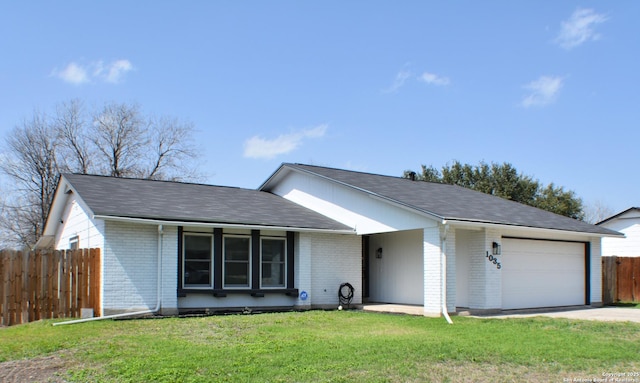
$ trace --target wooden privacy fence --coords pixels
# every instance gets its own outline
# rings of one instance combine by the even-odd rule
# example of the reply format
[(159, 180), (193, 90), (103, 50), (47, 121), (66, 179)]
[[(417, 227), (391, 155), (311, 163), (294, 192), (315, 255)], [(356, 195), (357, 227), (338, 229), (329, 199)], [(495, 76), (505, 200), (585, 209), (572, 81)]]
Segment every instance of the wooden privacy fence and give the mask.
[(640, 302), (640, 257), (622, 257), (613, 256), (609, 257), (602, 257), (603, 304), (608, 304), (622, 302)]
[(73, 317), (81, 317), (82, 309), (92, 308), (95, 316), (100, 314), (100, 249), (57, 250), (37, 250), (29, 252), (10, 251), (6, 250), (0, 251), (0, 325), (8, 326), (43, 319)]

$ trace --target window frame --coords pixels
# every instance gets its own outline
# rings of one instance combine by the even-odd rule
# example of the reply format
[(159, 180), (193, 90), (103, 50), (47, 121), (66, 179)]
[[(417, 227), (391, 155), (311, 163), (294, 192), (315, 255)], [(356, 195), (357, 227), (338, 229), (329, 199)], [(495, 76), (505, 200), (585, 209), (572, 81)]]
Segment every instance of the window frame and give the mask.
[[(237, 234), (223, 234), (222, 239), (222, 289), (231, 289), (252, 290), (252, 266), (253, 248), (251, 235)], [(240, 238), (248, 240), (247, 251), (248, 249), (247, 268), (247, 285), (230, 284), (226, 284), (227, 260), (226, 244), (227, 238)], [(230, 260), (231, 263), (245, 263), (243, 262)]]
[[(212, 233), (182, 232), (182, 266), (180, 283), (181, 289), (210, 290), (214, 285), (214, 255), (215, 239)], [(187, 259), (186, 254), (186, 237), (190, 236), (209, 237), (211, 242), (209, 254), (209, 285), (199, 284), (197, 285), (185, 284), (185, 276)], [(202, 262), (202, 260), (198, 260), (198, 262)]]
[[(260, 252), (259, 256), (260, 268), (260, 289), (282, 289), (288, 287), (288, 246), (286, 237), (274, 236), (260, 236)], [(283, 242), (283, 247), (284, 253), (281, 262), (268, 262), (271, 264), (281, 264), (284, 266), (282, 270), (283, 274), (283, 280), (282, 284), (278, 285), (264, 285), (263, 280), (263, 275), (264, 271), (263, 267), (265, 263), (263, 259), (263, 240), (277, 240)]]
[(80, 241), (79, 235), (75, 235), (70, 237), (69, 238), (69, 250), (75, 250), (79, 249)]
[[(250, 230), (240, 230), (236, 228), (214, 227), (209, 231), (190, 226), (185, 227), (180, 225), (177, 229), (177, 244), (176, 248), (177, 258), (176, 276), (178, 280), (177, 287), (177, 298), (183, 298), (192, 294), (199, 296), (210, 293), (213, 297), (223, 299), (228, 296), (246, 294), (255, 297), (264, 297), (268, 294), (283, 294), (290, 297), (298, 297), (299, 289), (295, 287), (296, 278), (295, 273), (295, 258), (296, 250), (294, 245), (296, 232), (290, 231), (280, 233), (272, 231), (254, 229)], [(185, 259), (184, 255), (185, 237), (190, 235), (214, 236), (211, 245), (212, 249), (211, 278), (211, 286), (197, 285), (184, 285), (184, 271)], [(223, 285), (224, 279), (224, 236), (229, 237), (242, 237), (249, 238), (249, 257), (248, 274), (249, 287), (234, 285)], [(261, 238), (269, 238), (286, 239), (285, 287), (261, 287)]]

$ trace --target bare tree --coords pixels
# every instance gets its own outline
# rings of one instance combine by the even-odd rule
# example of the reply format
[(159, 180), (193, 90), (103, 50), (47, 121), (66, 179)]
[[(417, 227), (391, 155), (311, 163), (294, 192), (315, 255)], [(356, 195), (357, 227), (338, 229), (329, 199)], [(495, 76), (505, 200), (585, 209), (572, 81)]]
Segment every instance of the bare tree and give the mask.
[(599, 222), (615, 214), (614, 210), (604, 202), (601, 200), (596, 200), (596, 201), (587, 205), (584, 209), (585, 221), (594, 224)]
[(55, 191), (58, 174), (58, 166), (56, 158), (57, 145), (54, 132), (48, 123), (46, 115), (36, 112), (31, 120), (26, 120), (12, 131), (6, 139), (6, 151), (1, 163), (0, 168), (13, 182), (15, 197), (10, 201), (5, 203), (5, 218), (2, 223), (4, 229), (15, 235), (23, 245), (33, 245), (40, 235)]
[(182, 123), (174, 118), (162, 117), (150, 120), (150, 125), (148, 141), (150, 144), (150, 149), (148, 152), (148, 160), (147, 170), (144, 171), (144, 177), (151, 179), (162, 179), (183, 180), (196, 177), (187, 163), (194, 160), (196, 152), (190, 139), (193, 131), (193, 125), (188, 123)]
[(76, 99), (60, 104), (56, 109), (57, 112), (53, 120), (54, 128), (57, 132), (57, 139), (60, 145), (59, 152), (59, 166), (61, 171), (67, 171), (87, 174), (91, 172), (92, 159), (90, 142), (87, 137), (86, 132), (86, 123), (82, 101)]
[(193, 180), (199, 177), (196, 168), (197, 149), (192, 144), (193, 125), (169, 117), (151, 118), (143, 115), (138, 105), (122, 103), (107, 103), (98, 112), (88, 113), (80, 100), (73, 100), (58, 105), (52, 117), (36, 112), (30, 120), (26, 120), (4, 139), (4, 147), (0, 154), (0, 171), (6, 175), (12, 186), (11, 192), (3, 194), (0, 199), (0, 206), (3, 218), (0, 224), (0, 241), (13, 240), (13, 245), (32, 246), (41, 235), (54, 194), (59, 173), (63, 172), (90, 173), (114, 176), (172, 180)]
[(101, 173), (117, 177), (130, 177), (141, 176), (138, 161), (148, 142), (145, 135), (146, 127), (137, 105), (111, 103), (106, 105), (94, 118), (91, 131), (93, 143), (101, 157), (99, 162)]

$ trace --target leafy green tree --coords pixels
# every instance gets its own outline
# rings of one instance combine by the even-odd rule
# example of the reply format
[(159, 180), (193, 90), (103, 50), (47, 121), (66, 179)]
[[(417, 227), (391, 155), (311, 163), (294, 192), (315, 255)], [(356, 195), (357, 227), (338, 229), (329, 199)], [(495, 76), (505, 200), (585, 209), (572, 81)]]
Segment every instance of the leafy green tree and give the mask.
[(577, 197), (573, 191), (566, 191), (561, 187), (557, 187), (552, 183), (538, 192), (534, 206), (542, 209), (573, 218), (583, 220), (585, 216), (583, 210), (582, 201)]
[(546, 186), (541, 185), (539, 181), (518, 172), (512, 164), (506, 162), (501, 164), (481, 162), (477, 165), (463, 164), (456, 160), (453, 164), (444, 166), (439, 170), (432, 166), (421, 165), (421, 172), (419, 173), (408, 170), (404, 172), (404, 177), (409, 178), (413, 176), (420, 181), (445, 183), (460, 186), (539, 208), (576, 219), (584, 220), (583, 205), (582, 200), (571, 191), (566, 191), (561, 187), (551, 184)]

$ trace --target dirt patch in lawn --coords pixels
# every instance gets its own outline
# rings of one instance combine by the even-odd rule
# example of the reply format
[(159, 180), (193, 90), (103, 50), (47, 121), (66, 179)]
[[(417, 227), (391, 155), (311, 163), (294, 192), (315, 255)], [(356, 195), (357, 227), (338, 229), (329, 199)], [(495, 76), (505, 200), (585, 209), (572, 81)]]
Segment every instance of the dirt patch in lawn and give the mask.
[(66, 382), (64, 376), (67, 369), (68, 359), (64, 358), (60, 355), (49, 355), (51, 356), (38, 357), (31, 359), (14, 360), (0, 363), (0, 382), (10, 382), (14, 383), (29, 382), (41, 382), (58, 383)]

